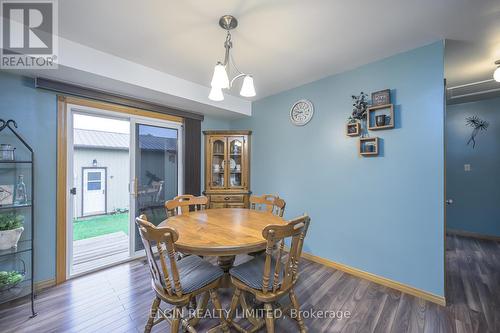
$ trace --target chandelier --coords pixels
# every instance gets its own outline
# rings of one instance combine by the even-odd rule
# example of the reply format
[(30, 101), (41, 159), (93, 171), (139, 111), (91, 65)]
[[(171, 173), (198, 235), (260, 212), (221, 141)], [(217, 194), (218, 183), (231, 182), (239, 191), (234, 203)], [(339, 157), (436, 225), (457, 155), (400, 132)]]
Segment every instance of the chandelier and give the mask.
[[(244, 97), (252, 97), (256, 95), (252, 75), (240, 71), (236, 65), (230, 51), (232, 47), (232, 43), (230, 30), (231, 30), (237, 27), (238, 23), (237, 19), (230, 15), (224, 15), (219, 19), (219, 24), (223, 29), (227, 31), (226, 38), (224, 43), (225, 53), (224, 62), (219, 61), (215, 66), (211, 83), (211, 89), (208, 98), (214, 101), (220, 101), (224, 100), (224, 97), (222, 89), (231, 89), (235, 81), (241, 78), (243, 81), (240, 92), (240, 95)], [(230, 80), (228, 74), (230, 74), (234, 71), (234, 77)]]

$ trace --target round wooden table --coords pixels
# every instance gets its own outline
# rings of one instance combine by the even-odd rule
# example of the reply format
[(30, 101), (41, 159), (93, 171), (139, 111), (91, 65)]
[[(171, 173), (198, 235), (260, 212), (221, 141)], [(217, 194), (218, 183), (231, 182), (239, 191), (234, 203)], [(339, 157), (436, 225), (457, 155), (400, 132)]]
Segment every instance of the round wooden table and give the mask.
[(270, 224), (287, 224), (283, 219), (268, 212), (237, 208), (226, 208), (222, 209), (209, 209), (170, 217), (159, 225), (173, 227), (179, 234), (179, 238), (175, 245), (179, 252), (205, 256), (218, 256), (218, 263), (227, 275), (234, 262), (235, 256), (239, 254), (246, 254), (266, 249), (266, 241), (262, 235), (263, 229)]

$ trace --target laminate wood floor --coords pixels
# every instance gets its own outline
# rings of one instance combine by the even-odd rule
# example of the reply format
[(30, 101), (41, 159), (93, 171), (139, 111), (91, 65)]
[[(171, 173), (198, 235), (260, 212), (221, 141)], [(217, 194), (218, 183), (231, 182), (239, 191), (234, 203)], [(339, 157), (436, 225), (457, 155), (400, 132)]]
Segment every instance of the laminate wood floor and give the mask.
[[(447, 287), (448, 307), (441, 307), (417, 298), (306, 260), (302, 260), (300, 281), (296, 290), (303, 310), (320, 310), (351, 311), (350, 319), (319, 319), (307, 318), (305, 322), (310, 332), (474, 332), (487, 333), (500, 332), (500, 242), (482, 241), (455, 236), (448, 236), (447, 249)], [(39, 314), (35, 319), (29, 319), (29, 306), (25, 303), (12, 304), (10, 308), (0, 307), (0, 332), (142, 332), (153, 296), (150, 287), (149, 275), (143, 261), (134, 261), (69, 281), (61, 285), (42, 292), (37, 296), (36, 307)], [(287, 317), (276, 322), (276, 332), (297, 332), (295, 323)], [(202, 333), (217, 323), (217, 319), (202, 320), (197, 330)], [(152, 332), (169, 332), (168, 326), (164, 322), (154, 328)], [(223, 305), (228, 306), (230, 290), (221, 290)]]

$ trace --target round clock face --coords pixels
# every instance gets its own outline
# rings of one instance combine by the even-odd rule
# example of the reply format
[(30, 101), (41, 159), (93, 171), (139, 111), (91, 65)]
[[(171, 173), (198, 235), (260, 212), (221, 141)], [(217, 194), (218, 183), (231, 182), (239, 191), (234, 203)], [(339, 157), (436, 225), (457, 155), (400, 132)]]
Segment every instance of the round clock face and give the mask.
[(290, 119), (293, 124), (298, 126), (302, 126), (307, 124), (312, 118), (314, 111), (312, 103), (309, 101), (304, 99), (296, 102), (292, 107), (290, 111)]

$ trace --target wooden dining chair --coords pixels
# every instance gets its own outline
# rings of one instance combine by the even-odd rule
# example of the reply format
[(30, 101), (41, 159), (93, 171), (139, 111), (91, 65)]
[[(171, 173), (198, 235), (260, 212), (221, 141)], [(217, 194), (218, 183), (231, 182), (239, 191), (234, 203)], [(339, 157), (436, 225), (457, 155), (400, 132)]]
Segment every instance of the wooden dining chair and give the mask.
[(250, 209), (259, 210), (264, 210), (278, 216), (283, 217), (286, 204), (284, 200), (280, 198), (276, 195), (269, 194), (265, 194), (260, 196), (251, 195), (249, 200), (250, 204)]
[[(265, 325), (268, 333), (274, 333), (273, 305), (282, 297), (287, 294), (295, 311), (295, 317), (301, 333), (306, 332), (306, 328), (299, 311), (300, 307), (294, 289), (298, 279), (298, 266), (302, 251), (303, 244), (311, 219), (306, 215), (291, 220), (287, 225), (267, 225), (261, 234), (267, 241), (265, 256), (259, 256), (250, 261), (230, 269), (231, 280), (235, 288), (227, 318), (228, 322), (242, 332), (255, 332)], [(250, 331), (246, 330), (232, 320), (237, 307), (242, 298), (240, 296), (243, 291), (254, 295), (256, 300), (264, 303), (265, 320), (251, 320), (254, 324)], [(292, 238), (289, 252), (284, 252), (285, 239)], [(273, 251), (274, 244), (279, 244), (277, 251)], [(285, 255), (288, 256), (285, 261)]]
[(197, 197), (192, 195), (186, 194), (188, 195), (183, 195), (177, 196), (173, 199), (165, 202), (165, 207), (167, 214), (167, 218), (173, 216), (181, 214), (185, 214), (191, 211), (195, 211), (202, 210), (206, 209), (208, 202), (208, 198), (204, 196), (199, 196)]
[[(221, 305), (217, 293), (217, 289), (224, 273), (219, 267), (215, 266), (195, 255), (188, 256), (180, 260), (176, 260), (175, 242), (180, 238), (175, 229), (167, 227), (157, 227), (148, 221), (146, 215), (142, 215), (135, 220), (146, 252), (148, 265), (151, 275), (151, 286), (156, 295), (151, 307), (150, 315), (145, 327), (145, 332), (150, 332), (153, 326), (165, 320), (171, 325), (171, 332), (177, 333), (179, 328), (192, 333), (197, 331), (193, 328), (199, 321), (200, 317), (194, 317), (187, 319), (182, 316), (182, 310), (189, 305), (195, 296), (202, 295), (201, 305), (196, 312), (201, 314), (205, 313), (209, 295), (217, 314), (220, 315), (221, 328), (225, 332), (229, 332), (228, 326), (222, 311)], [(164, 311), (159, 308), (162, 301), (174, 305), (173, 309)], [(159, 261), (154, 258), (153, 247), (157, 250)], [(159, 319), (155, 318), (159, 312)]]
[[(269, 194), (265, 194), (260, 196), (256, 196), (252, 195), (249, 200), (250, 202), (250, 209), (259, 210), (264, 210), (273, 214), (280, 217), (283, 217), (285, 209), (286, 203), (283, 199), (279, 198), (279, 196)], [(249, 253), (247, 254), (251, 256), (256, 256), (264, 253), (265, 250)]]

